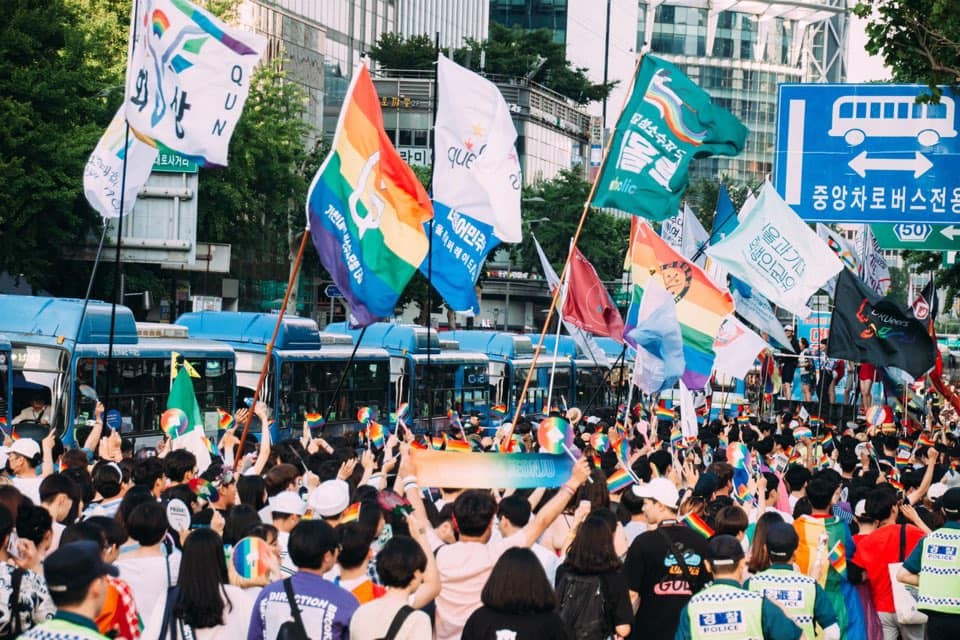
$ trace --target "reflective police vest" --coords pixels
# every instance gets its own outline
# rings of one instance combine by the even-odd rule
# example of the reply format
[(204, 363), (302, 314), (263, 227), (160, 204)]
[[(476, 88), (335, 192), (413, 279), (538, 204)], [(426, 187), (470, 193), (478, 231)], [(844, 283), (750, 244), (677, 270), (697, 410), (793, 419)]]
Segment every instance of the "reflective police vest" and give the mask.
[(714, 584), (692, 597), (687, 606), (692, 640), (719, 640), (727, 638), (734, 640), (763, 640), (762, 613), (763, 597), (753, 592), (729, 585), (721, 584)]
[(792, 619), (803, 631), (806, 637), (811, 640), (815, 637), (814, 618), (816, 591), (816, 583), (813, 578), (789, 569), (770, 568), (750, 578), (749, 589), (777, 603), (788, 617)]
[(20, 636), (20, 640), (107, 640), (106, 637), (93, 630), (66, 620), (54, 618), (45, 622), (38, 626), (31, 629)]
[(925, 537), (922, 542), (921, 567), (919, 582), (918, 609), (960, 615), (960, 529), (941, 528)]

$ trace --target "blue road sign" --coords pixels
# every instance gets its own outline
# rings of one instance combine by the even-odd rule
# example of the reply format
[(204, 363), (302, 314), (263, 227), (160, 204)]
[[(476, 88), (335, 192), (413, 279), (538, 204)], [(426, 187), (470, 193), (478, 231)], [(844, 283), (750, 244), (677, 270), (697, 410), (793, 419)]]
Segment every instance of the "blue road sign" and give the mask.
[(955, 96), (946, 88), (939, 104), (916, 104), (915, 97), (929, 90), (922, 85), (873, 84), (828, 85), (824, 84), (784, 84), (779, 87), (773, 185), (791, 207), (806, 221), (840, 222), (949, 223), (960, 222), (960, 139)]
[(330, 284), (325, 287), (324, 291), (324, 295), (328, 298), (342, 298), (343, 294), (336, 285)]

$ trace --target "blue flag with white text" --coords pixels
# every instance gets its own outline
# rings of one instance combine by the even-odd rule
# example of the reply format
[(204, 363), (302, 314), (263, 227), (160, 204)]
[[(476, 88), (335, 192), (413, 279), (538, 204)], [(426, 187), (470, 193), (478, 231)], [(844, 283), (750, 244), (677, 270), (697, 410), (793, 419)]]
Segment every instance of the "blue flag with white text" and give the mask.
[[(434, 288), (454, 311), (474, 315), (479, 313), (479, 302), (476, 295), (475, 284), (488, 253), (501, 242), (494, 234), (493, 227), (434, 200), (434, 213), (431, 260), (429, 251), (419, 269), (431, 281)], [(430, 234), (430, 222), (424, 224), (426, 231)]]

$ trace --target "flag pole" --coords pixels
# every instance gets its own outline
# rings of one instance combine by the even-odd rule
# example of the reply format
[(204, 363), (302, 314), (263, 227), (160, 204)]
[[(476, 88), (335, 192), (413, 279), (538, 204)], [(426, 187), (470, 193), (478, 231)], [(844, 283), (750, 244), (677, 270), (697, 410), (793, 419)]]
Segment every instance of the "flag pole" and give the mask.
[[(591, 184), (590, 191), (584, 204), (578, 224), (572, 239), (569, 251), (560, 276), (560, 283), (564, 281), (575, 249), (586, 220), (594, 196), (611, 148), (614, 136), (610, 135), (604, 149), (599, 169)], [(558, 287), (553, 294), (547, 316), (540, 334), (539, 340), (533, 354), (533, 359), (519, 397), (525, 398), (537, 363), (550, 322), (553, 317), (558, 301), (561, 287)], [(621, 115), (629, 100), (632, 93), (638, 71), (643, 59), (642, 53), (638, 57), (628, 90), (625, 95), (621, 111)], [(514, 426), (519, 420), (523, 408), (522, 404), (518, 404), (506, 439), (511, 449)]]
[[(432, 276), (432, 268), (434, 225), (434, 216), (431, 216), (428, 225), (427, 279), (428, 281), (426, 306), (427, 330), (427, 349), (424, 373), (424, 387), (427, 395), (426, 410), (426, 418), (427, 426), (432, 435), (432, 409), (433, 391), (429, 383), (431, 366), (431, 356), (432, 304), (433, 293)], [(439, 30), (435, 34), (435, 67), (432, 102), (433, 132), (431, 140), (431, 150), (430, 187), (432, 197), (432, 186), (436, 162), (436, 123), (438, 106), (440, 37)]]
[[(552, 408), (552, 397), (555, 374), (559, 348), (559, 341), (563, 319), (562, 302), (558, 312), (557, 327), (553, 352), (553, 359), (551, 365), (551, 369), (546, 408), (546, 413), (549, 414)], [(562, 290), (567, 286), (566, 280), (561, 280), (560, 288), (562, 292), (560, 297), (565, 298), (567, 292)], [(569, 278), (569, 273), (566, 277)]]
[[(368, 326), (364, 326), (361, 330), (357, 338), (350, 356), (340, 375), (338, 382), (330, 401), (324, 412), (322, 422), (320, 428), (322, 430), (330, 416), (336, 401), (337, 397), (341, 391), (347, 375), (354, 362), (358, 349), (360, 346)], [(389, 405), (388, 407), (388, 415), (389, 413)]]
[[(234, 470), (237, 469), (243, 457), (243, 448), (246, 441), (256, 405), (261, 393), (262, 389), (270, 364), (275, 343), (280, 330), (293, 287), (299, 272), (306, 245), (310, 236), (309, 222), (303, 233), (299, 249), (293, 266), (291, 270), (284, 297), (271, 338), (267, 346), (263, 363), (253, 397), (253, 401), (245, 421), (234, 463)], [(261, 425), (261, 429), (266, 429), (268, 425)]]

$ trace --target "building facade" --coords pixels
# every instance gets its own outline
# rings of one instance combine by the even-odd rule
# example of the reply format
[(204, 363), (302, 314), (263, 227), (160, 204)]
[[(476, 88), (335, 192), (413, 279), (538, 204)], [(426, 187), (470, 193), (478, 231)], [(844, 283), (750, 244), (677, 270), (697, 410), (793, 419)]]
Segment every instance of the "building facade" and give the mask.
[(470, 38), (479, 42), (485, 40), (488, 32), (490, 0), (397, 0), (398, 30), (403, 36), (408, 37), (426, 34), (432, 37), (439, 32), (440, 38), (440, 46), (444, 48), (458, 48), (464, 46), (465, 40)]

